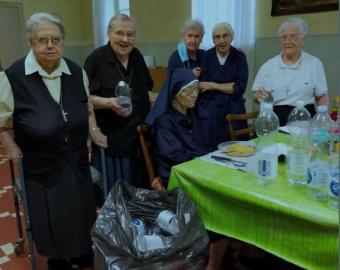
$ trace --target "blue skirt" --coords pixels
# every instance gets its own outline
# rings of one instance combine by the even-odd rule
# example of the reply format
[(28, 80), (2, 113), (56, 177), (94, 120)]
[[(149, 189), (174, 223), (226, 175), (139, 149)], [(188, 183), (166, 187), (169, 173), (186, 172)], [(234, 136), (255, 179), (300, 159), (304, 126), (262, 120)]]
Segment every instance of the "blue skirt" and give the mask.
[[(137, 152), (135, 157), (127, 158), (120, 158), (112, 157), (106, 154), (105, 155), (105, 163), (106, 167), (107, 183), (108, 191), (110, 191), (115, 184), (120, 180), (124, 181), (132, 186), (140, 188), (149, 188), (147, 173), (144, 160), (142, 155), (140, 149), (136, 149)], [(101, 173), (101, 169), (100, 150), (97, 146), (93, 146), (93, 150), (91, 164), (95, 168)], [(101, 188), (103, 188), (103, 178), (102, 181), (98, 183)]]

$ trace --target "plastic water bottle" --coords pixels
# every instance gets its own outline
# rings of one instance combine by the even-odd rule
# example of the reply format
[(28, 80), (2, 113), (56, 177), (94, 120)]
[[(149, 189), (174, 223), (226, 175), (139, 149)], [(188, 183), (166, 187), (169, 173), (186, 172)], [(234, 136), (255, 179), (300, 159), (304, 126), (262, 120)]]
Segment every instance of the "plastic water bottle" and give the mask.
[(152, 234), (154, 235), (138, 235), (136, 239), (135, 243), (139, 251), (143, 253), (149, 251), (163, 249), (172, 247), (173, 243), (173, 239), (169, 237), (165, 237), (160, 235)]
[(307, 191), (310, 196), (314, 199), (319, 200), (326, 200), (327, 189), (329, 181), (329, 166), (328, 162), (329, 146), (329, 131), (331, 123), (331, 120), (327, 111), (328, 107), (326, 106), (318, 106), (316, 115), (312, 118), (310, 129), (311, 156), (311, 160), (307, 172)]
[(309, 154), (309, 145), (308, 134), (310, 123), (311, 117), (308, 111), (304, 107), (304, 101), (298, 101), (296, 106), (291, 112), (288, 117), (288, 121), (287, 125), (289, 129), (290, 133), (290, 144), (291, 148), (287, 154), (287, 174), (289, 183), (293, 184), (302, 185), (307, 183), (307, 171), (309, 164), (310, 159)]
[(261, 111), (255, 121), (255, 125), (256, 133), (258, 137), (257, 150), (257, 158), (255, 166), (255, 173), (259, 180), (259, 184), (266, 186), (271, 184), (277, 176), (278, 154), (276, 143), (276, 139), (279, 127), (279, 120), (277, 116), (273, 111), (273, 107), (272, 103), (264, 102), (261, 107)]
[(138, 218), (134, 218), (131, 222), (132, 222), (133, 228), (137, 235), (144, 235), (145, 233), (145, 226), (143, 220), (142, 220)]
[(116, 87), (115, 91), (115, 95), (117, 99), (117, 102), (121, 107), (130, 109), (129, 112), (131, 113), (131, 107), (132, 109), (131, 102), (131, 90), (129, 86), (123, 81), (119, 81), (118, 85)]
[(339, 152), (340, 144), (340, 125), (339, 114), (336, 121), (333, 124), (330, 129), (329, 134), (330, 132), (330, 143), (329, 148), (330, 146), (329, 157), (329, 165), (330, 177), (328, 187), (328, 203), (331, 208), (339, 209), (339, 160), (340, 150)]

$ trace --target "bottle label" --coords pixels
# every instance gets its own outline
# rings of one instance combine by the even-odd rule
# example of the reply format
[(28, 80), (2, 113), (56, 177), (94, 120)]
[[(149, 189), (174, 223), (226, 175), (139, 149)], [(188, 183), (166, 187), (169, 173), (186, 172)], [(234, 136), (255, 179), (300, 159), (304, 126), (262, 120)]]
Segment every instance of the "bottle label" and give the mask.
[(295, 173), (304, 174), (306, 174), (309, 163), (309, 157), (308, 152), (296, 150), (293, 150), (288, 153), (287, 166), (287, 170), (291, 171)]
[(311, 167), (314, 165), (312, 163), (311, 165), (307, 171), (307, 184), (313, 187), (318, 188), (322, 188), (326, 189), (327, 185), (326, 183), (329, 181), (329, 174), (326, 167), (325, 167), (321, 165), (316, 165), (315, 167)]
[(329, 194), (330, 195), (335, 197), (339, 197), (339, 182), (337, 182), (331, 181), (330, 185)]
[(329, 186), (329, 195), (331, 196), (338, 197), (339, 195), (339, 175), (338, 168), (334, 170), (331, 175), (331, 180)]
[[(259, 159), (257, 163), (257, 176), (258, 176), (262, 178), (275, 178), (276, 176), (277, 164), (278, 163), (273, 160), (263, 159)], [(277, 157), (276, 158), (277, 160)]]

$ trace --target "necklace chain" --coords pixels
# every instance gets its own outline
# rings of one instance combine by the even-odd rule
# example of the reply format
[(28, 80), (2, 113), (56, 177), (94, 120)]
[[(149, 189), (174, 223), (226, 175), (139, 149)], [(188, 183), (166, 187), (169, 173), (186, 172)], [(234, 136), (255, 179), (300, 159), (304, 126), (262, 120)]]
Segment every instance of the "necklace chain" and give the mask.
[(130, 74), (128, 76), (128, 81), (127, 78), (123, 73), (120, 67), (119, 68), (119, 64), (117, 62), (116, 67), (117, 69), (122, 78), (128, 85), (130, 87), (131, 80), (133, 75), (133, 69), (131, 68)]

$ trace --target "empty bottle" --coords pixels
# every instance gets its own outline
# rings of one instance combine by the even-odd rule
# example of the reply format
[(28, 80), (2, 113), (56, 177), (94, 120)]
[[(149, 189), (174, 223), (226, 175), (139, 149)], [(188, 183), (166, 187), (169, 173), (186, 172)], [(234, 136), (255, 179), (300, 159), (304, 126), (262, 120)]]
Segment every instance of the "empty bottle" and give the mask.
[(255, 121), (255, 125), (256, 133), (258, 137), (257, 150), (258, 151), (257, 158), (255, 166), (255, 173), (259, 179), (259, 184), (264, 185), (270, 185), (275, 179), (277, 175), (278, 153), (276, 143), (276, 139), (279, 127), (279, 120), (277, 116), (273, 111), (273, 104), (265, 102), (261, 107), (261, 111)]
[(307, 183), (307, 171), (309, 164), (310, 159), (309, 154), (309, 143), (308, 136), (309, 128), (311, 117), (308, 111), (304, 107), (304, 101), (298, 101), (296, 106), (291, 112), (288, 117), (288, 121), (287, 125), (289, 129), (290, 133), (290, 143), (289, 143), (291, 147), (287, 154), (287, 174), (289, 183), (293, 184), (302, 185)]
[(131, 222), (132, 222), (133, 228), (137, 235), (144, 235), (145, 231), (145, 226), (143, 220), (142, 220), (138, 218), (133, 218)]
[(340, 120), (338, 115), (337, 119), (332, 125), (329, 132), (330, 133), (329, 166), (330, 177), (328, 187), (328, 202), (330, 207), (335, 209), (339, 209), (339, 171), (340, 139)]
[(117, 103), (122, 107), (125, 108), (129, 108), (129, 115), (132, 111), (131, 100), (131, 90), (129, 86), (123, 81), (119, 81), (118, 85), (116, 87), (115, 91), (115, 95), (117, 99)]
[(139, 251), (143, 253), (149, 251), (157, 250), (162, 249), (171, 248), (173, 244), (173, 238), (154, 234), (152, 235), (138, 235), (136, 239), (135, 243)]
[(331, 120), (328, 113), (328, 106), (318, 106), (316, 115), (312, 119), (310, 127), (310, 139), (311, 147), (310, 160), (310, 164), (307, 171), (307, 191), (310, 196), (314, 199), (319, 200), (326, 200), (327, 189), (329, 181), (329, 166), (328, 162), (329, 146), (329, 131), (331, 123)]

